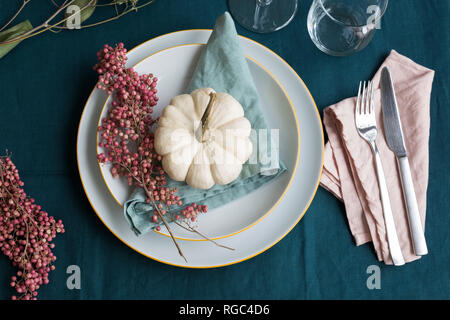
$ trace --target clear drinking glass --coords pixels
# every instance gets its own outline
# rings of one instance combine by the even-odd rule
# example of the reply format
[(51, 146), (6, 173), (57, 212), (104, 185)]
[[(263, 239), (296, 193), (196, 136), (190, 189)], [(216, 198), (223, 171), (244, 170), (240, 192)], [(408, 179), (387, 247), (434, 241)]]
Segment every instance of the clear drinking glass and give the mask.
[(314, 43), (319, 49), (328, 54), (336, 56), (345, 56), (359, 51), (366, 47), (371, 40), (376, 29), (379, 29), (381, 25), (380, 21), (386, 10), (388, 5), (388, 0), (314, 0), (309, 12), (307, 22), (308, 30), (311, 38)]
[(296, 13), (298, 5), (298, 0), (228, 0), (228, 8), (235, 21), (248, 30), (260, 33), (267, 33), (279, 30), (288, 25), (294, 17)]

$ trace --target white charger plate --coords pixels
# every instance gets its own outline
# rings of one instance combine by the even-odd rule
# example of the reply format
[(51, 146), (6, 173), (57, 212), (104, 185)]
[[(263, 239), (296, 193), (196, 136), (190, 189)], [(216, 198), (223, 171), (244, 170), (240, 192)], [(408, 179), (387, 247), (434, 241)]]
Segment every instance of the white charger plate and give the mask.
[[(156, 233), (150, 233), (137, 238), (129, 228), (122, 214), (122, 210), (105, 187), (96, 160), (96, 140), (92, 138), (96, 133), (97, 122), (107, 95), (97, 89), (93, 90), (85, 106), (79, 125), (77, 145), (77, 158), (80, 175), (87, 197), (98, 216), (111, 231), (128, 246), (148, 257), (168, 264), (185, 267), (200, 268), (217, 267), (236, 263), (250, 258), (268, 249), (282, 239), (298, 222), (304, 214), (313, 198), (319, 183), (323, 162), (324, 139), (320, 117), (316, 106), (307, 88), (301, 79), (285, 61), (267, 48), (249, 39), (241, 37), (241, 43), (247, 55), (264, 66), (284, 87), (293, 104), (300, 122), (301, 145), (299, 166), (290, 186), (283, 199), (273, 211), (251, 228), (229, 237), (219, 240), (223, 244), (236, 249), (232, 251), (220, 248), (207, 241), (187, 241), (179, 240), (180, 245), (189, 262), (187, 263), (179, 256), (170, 238)], [(212, 30), (187, 30), (164, 35), (143, 43), (128, 53), (129, 65), (133, 65), (151, 54), (173, 46), (196, 43), (206, 43)]]
[[(282, 199), (288, 188), (296, 170), (298, 163), (300, 147), (300, 131), (296, 114), (294, 108), (280, 83), (261, 65), (250, 57), (247, 57), (248, 64), (260, 96), (260, 100), (271, 129), (278, 129), (280, 145), (280, 158), (289, 170), (256, 191), (199, 216), (196, 222), (196, 228), (210, 239), (216, 240), (236, 234), (252, 226), (271, 212)], [(186, 44), (165, 49), (153, 54), (136, 64), (134, 68), (139, 74), (147, 74), (152, 73), (158, 77), (158, 106), (154, 110), (155, 117), (159, 116), (164, 106), (168, 105), (172, 97), (184, 93), (190, 81), (193, 72), (204, 45), (200, 44)], [(122, 206), (129, 196), (133, 187), (129, 187), (125, 178), (114, 179), (110, 171), (112, 165), (99, 165), (105, 183), (117, 203)], [(207, 241), (199, 235), (172, 224), (171, 228), (176, 239)], [(112, 99), (108, 98), (103, 107), (98, 124), (102, 121), (111, 105)], [(169, 237), (168, 231), (162, 226), (161, 233)], [(97, 145), (98, 154), (106, 151)], [(101, 135), (97, 134), (97, 141)]]

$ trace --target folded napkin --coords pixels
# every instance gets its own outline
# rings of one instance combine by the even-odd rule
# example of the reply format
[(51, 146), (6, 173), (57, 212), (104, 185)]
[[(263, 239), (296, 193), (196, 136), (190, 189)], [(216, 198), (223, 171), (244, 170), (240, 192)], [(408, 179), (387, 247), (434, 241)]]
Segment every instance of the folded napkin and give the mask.
[[(268, 129), (260, 103), (257, 90), (255, 86), (244, 54), (239, 42), (234, 23), (230, 15), (227, 12), (217, 20), (213, 31), (200, 57), (192, 78), (186, 92), (189, 93), (197, 88), (210, 87), (219, 92), (227, 92), (240, 102), (244, 109), (245, 117), (250, 121), (253, 130)], [(275, 143), (271, 147), (269, 137), (267, 143), (256, 146), (253, 138), (254, 146), (253, 150), (258, 152), (256, 164), (245, 163), (239, 178), (227, 185), (217, 185), (207, 190), (196, 189), (189, 186), (184, 182), (178, 182), (168, 179), (168, 187), (178, 186), (178, 194), (184, 204), (194, 203), (202, 203), (212, 209), (225, 204), (251, 192), (283, 173), (286, 169), (282, 162), (275, 161), (269, 156), (269, 152), (278, 154)], [(157, 226), (151, 221), (153, 206), (145, 202), (145, 196), (142, 188), (136, 188), (124, 205), (124, 215), (133, 231), (138, 235), (148, 232)], [(172, 207), (171, 214), (175, 214), (182, 208)]]
[[(373, 156), (369, 145), (357, 133), (354, 118), (356, 98), (352, 97), (324, 109), (324, 124), (329, 140), (325, 147), (324, 168), (320, 184), (344, 202), (350, 229), (357, 245), (372, 241), (379, 261), (383, 261), (387, 264), (392, 264), (388, 244)], [(387, 182), (394, 219), (401, 248), (405, 261), (410, 262), (421, 257), (414, 255), (412, 238), (409, 231), (407, 213), (404, 201), (399, 173), (394, 153), (388, 148), (383, 127), (380, 91), (379, 86), (381, 70), (385, 65), (389, 67), (394, 84), (403, 131), (411, 168), (413, 181), (423, 226), (425, 226), (426, 198), (428, 179), (428, 144), (430, 124), (430, 97), (434, 75), (434, 71), (417, 64), (393, 50), (372, 79), (376, 88), (374, 97), (377, 122), (379, 128), (377, 142)]]

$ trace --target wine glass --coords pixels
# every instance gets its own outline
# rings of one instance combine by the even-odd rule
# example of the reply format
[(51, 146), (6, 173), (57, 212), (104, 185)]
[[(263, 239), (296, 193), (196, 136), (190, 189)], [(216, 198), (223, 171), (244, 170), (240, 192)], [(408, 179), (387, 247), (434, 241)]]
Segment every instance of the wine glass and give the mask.
[(235, 21), (248, 30), (260, 33), (267, 33), (279, 30), (288, 25), (292, 20), (297, 12), (298, 4), (298, 0), (228, 0), (228, 8)]
[(345, 56), (359, 51), (366, 47), (371, 40), (376, 30), (381, 27), (380, 20), (386, 11), (388, 4), (388, 0), (314, 0), (310, 9), (307, 20), (308, 31), (313, 42), (319, 49), (328, 54), (336, 56)]

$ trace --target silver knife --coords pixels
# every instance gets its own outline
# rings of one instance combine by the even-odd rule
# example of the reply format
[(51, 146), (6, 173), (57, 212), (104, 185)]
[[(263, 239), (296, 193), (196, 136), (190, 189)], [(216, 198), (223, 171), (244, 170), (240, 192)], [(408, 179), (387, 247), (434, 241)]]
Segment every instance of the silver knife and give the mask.
[(407, 209), (410, 232), (413, 240), (414, 253), (419, 256), (426, 255), (428, 252), (426, 242), (424, 235), (424, 231), (419, 213), (417, 201), (415, 193), (406, 149), (401, 125), (395, 93), (390, 73), (388, 68), (384, 67), (381, 74), (381, 88), (382, 110), (385, 135), (389, 148), (395, 153), (401, 176), (402, 187)]

